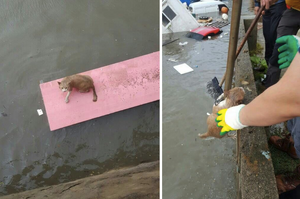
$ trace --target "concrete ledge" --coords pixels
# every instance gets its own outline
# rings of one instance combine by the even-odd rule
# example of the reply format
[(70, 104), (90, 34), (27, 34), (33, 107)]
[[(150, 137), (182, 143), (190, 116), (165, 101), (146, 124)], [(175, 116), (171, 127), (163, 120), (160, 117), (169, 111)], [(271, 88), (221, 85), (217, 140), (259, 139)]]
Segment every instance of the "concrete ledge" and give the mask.
[(99, 175), (85, 178), (71, 182), (61, 184), (52, 186), (44, 187), (15, 194), (8, 195), (0, 198), (3, 199), (41, 199), (45, 198), (69, 199), (78, 199), (76, 198), (85, 199), (129, 199), (133, 198), (148, 199), (159, 199), (159, 163), (157, 160), (156, 162), (146, 163), (134, 167), (115, 170)]
[[(271, 158), (267, 156), (264, 152), (269, 152), (266, 133), (263, 127), (248, 127), (238, 132), (237, 141), (237, 159), (239, 191), (238, 198), (247, 199), (277, 199), (278, 197), (273, 165)], [(246, 94), (245, 103), (247, 104), (257, 96), (257, 94), (250, 57), (249, 55), (248, 44), (245, 44), (236, 62), (235, 75), (235, 82), (236, 86), (242, 86), (245, 88)], [(242, 18), (240, 26), (239, 39), (239, 45), (245, 34), (244, 21)], [(249, 85), (244, 86), (242, 84), (242, 80), (249, 82)]]

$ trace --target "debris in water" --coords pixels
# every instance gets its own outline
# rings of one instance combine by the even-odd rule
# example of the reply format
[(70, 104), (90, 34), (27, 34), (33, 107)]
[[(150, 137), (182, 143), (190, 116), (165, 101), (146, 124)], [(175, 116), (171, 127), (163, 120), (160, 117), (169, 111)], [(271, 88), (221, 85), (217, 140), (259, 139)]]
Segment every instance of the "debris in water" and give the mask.
[(178, 62), (179, 61), (174, 58), (169, 58), (168, 61), (174, 62)]
[(194, 71), (193, 70), (192, 68), (185, 63), (182, 64), (174, 66), (174, 69), (178, 71), (180, 74), (184, 74), (190, 72)]
[(180, 47), (181, 46), (183, 46), (189, 43), (187, 42), (179, 42)]
[(39, 116), (43, 115), (43, 113), (42, 109), (37, 109), (38, 114)]
[(212, 22), (213, 18), (212, 17), (208, 17), (202, 16), (204, 17), (199, 17), (198, 21), (197, 19), (198, 23), (208, 23)]
[(225, 13), (222, 14), (222, 19), (227, 20), (228, 20), (228, 15)]
[[(164, 42), (162, 46), (164, 46), (174, 42), (175, 41), (179, 40), (179, 38), (177, 38), (173, 40), (169, 40), (165, 42)], [(127, 54), (126, 53), (126, 55), (127, 55)]]
[(208, 137), (203, 140), (207, 140), (205, 141), (216, 139), (213, 137)]
[(6, 117), (8, 116), (6, 113), (2, 112), (1, 111), (1, 116)]

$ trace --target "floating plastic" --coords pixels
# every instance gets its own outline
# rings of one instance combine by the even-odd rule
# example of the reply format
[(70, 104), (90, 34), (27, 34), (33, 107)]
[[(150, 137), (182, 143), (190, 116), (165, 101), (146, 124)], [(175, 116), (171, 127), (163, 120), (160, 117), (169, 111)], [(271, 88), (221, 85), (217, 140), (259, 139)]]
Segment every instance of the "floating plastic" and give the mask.
[(188, 73), (193, 71), (193, 69), (185, 63), (182, 64), (174, 66), (175, 71), (176, 70), (181, 74), (183, 74)]

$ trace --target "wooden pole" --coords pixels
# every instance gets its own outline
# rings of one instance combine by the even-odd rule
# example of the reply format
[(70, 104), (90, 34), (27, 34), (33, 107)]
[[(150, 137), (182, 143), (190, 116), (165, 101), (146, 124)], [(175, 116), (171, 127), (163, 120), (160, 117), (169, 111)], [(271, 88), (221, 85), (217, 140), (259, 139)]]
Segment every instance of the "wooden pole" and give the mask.
[(241, 8), (242, 4), (242, 0), (233, 0), (233, 5), (232, 7), (231, 18), (230, 37), (229, 44), (227, 62), (226, 73), (224, 90), (230, 90), (232, 86), (232, 80), (235, 62), (237, 45), (238, 39), (239, 26), (240, 22)]
[[(262, 6), (259, 10), (256, 16), (252, 22), (246, 33), (244, 38), (239, 46), (238, 50), (237, 50), (235, 59), (237, 58), (247, 39), (257, 23), (260, 17), (263, 10), (264, 10), (265, 6)], [(221, 81), (220, 82), (219, 86), (221, 87), (224, 82), (226, 75), (226, 71)]]

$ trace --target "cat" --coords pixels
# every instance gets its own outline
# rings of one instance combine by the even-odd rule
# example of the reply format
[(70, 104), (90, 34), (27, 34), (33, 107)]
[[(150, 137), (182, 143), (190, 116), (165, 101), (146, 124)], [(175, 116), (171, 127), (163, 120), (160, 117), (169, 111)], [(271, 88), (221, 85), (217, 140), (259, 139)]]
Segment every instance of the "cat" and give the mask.
[(60, 82), (58, 82), (59, 88), (64, 92), (68, 91), (65, 101), (67, 104), (69, 101), (69, 96), (73, 88), (77, 89), (80, 92), (89, 92), (91, 88), (93, 91), (93, 101), (95, 102), (97, 101), (97, 97), (93, 80), (90, 76), (86, 75), (82, 75), (76, 74), (78, 75), (73, 75), (66, 77)]
[(220, 132), (222, 128), (217, 126), (217, 124), (215, 120), (217, 117), (218, 110), (219, 111), (223, 109), (227, 109), (233, 106), (236, 106), (242, 103), (245, 95), (245, 90), (241, 87), (236, 87), (234, 88), (233, 88), (228, 91), (224, 91), (224, 93), (218, 98), (224, 98), (223, 102), (222, 100), (218, 105), (213, 105), (212, 112), (208, 117), (207, 120), (207, 124), (208, 128), (207, 132), (203, 134), (199, 134), (200, 138), (204, 138), (211, 137), (221, 138), (225, 136), (224, 135), (222, 136), (221, 137)]

